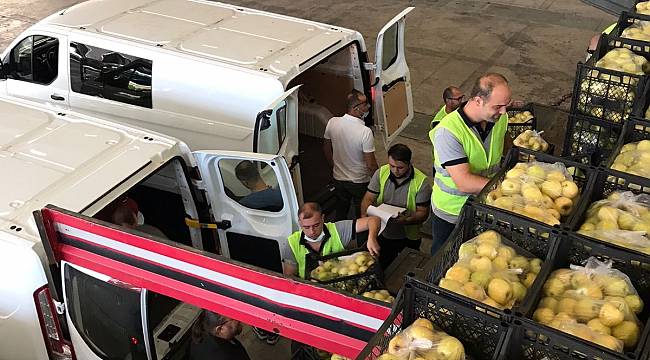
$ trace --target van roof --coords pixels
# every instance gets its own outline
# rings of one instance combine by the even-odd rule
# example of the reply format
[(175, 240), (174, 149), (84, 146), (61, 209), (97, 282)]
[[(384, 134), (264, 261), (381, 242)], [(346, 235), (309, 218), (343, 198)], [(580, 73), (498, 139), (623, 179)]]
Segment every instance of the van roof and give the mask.
[(90, 0), (71, 7), (45, 19), (44, 23), (117, 37), (145, 45), (161, 47), (179, 52), (228, 63), (253, 70), (283, 75), (312, 58), (317, 53), (343, 42), (349, 42), (355, 31), (310, 21), (211, 1), (192, 0)]
[(21, 237), (37, 240), (32, 212), (48, 204), (52, 204), (73, 211), (81, 211), (150, 162), (161, 163), (173, 156), (172, 148), (178, 145), (179, 141), (156, 134), (72, 113), (59, 113), (29, 104), (0, 100), (0, 167), (3, 173), (2, 188), (0, 192), (0, 222), (6, 223), (5, 229), (13, 225), (24, 228)]

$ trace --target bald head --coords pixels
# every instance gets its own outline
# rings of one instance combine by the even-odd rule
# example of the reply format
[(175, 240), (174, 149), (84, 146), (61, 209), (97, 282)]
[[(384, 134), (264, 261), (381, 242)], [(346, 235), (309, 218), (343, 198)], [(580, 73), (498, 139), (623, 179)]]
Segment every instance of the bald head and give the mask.
[(477, 79), (472, 89), (470, 99), (464, 109), (466, 114), (475, 122), (483, 122), (481, 121), (495, 122), (506, 113), (508, 107), (511, 102), (511, 91), (507, 80), (503, 75), (496, 73), (487, 73)]
[(495, 88), (501, 86), (508, 87), (509, 89), (508, 81), (503, 75), (496, 73), (487, 73), (476, 80), (471, 92), (471, 98), (480, 97), (485, 100), (489, 100)]

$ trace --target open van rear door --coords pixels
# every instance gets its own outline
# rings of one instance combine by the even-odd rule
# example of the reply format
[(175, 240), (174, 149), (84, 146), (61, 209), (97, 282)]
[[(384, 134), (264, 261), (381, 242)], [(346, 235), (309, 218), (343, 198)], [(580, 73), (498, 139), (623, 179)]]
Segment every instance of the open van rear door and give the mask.
[[(390, 314), (389, 306), (346, 295), (310, 282), (288, 277), (183, 245), (171, 240), (148, 236), (95, 219), (49, 205), (34, 213), (52, 274), (60, 273), (68, 264), (100, 279), (106, 293), (115, 293), (107, 287), (112, 284), (128, 290), (136, 300), (138, 291), (150, 291), (239, 320), (247, 324), (265, 329), (318, 348), (354, 359)], [(135, 337), (134, 346), (141, 343), (140, 328), (133, 322), (133, 331), (121, 331), (129, 326), (118, 326), (115, 333), (104, 334), (105, 339)], [(96, 315), (97, 308), (92, 306), (84, 308), (72, 306), (68, 311), (78, 311), (73, 316)], [(49, 283), (57, 301), (61, 301), (59, 279)], [(85, 287), (78, 287), (78, 298), (86, 298), (85, 289), (98, 288), (90, 283)], [(73, 277), (68, 276), (71, 286), (75, 286)], [(137, 349), (151, 352), (150, 345), (145, 345), (145, 349)], [(137, 312), (137, 306), (128, 308)]]
[(298, 88), (302, 85), (297, 85), (282, 94), (257, 115), (254, 132), (253, 147), (253, 151), (257, 153), (268, 154), (275, 154), (283, 156), (289, 165), (289, 167), (295, 188), (298, 189), (299, 203), (303, 203), (299, 161), (298, 126), (298, 101), (297, 94)]
[(212, 213), (217, 224), (221, 254), (230, 258), (277, 272), (282, 272), (282, 261), (281, 255), (288, 246), (287, 237), (298, 229), (297, 218), (298, 207), (296, 195), (285, 159), (279, 155), (259, 154), (224, 151), (199, 151), (194, 153), (211, 205)]
[(385, 25), (378, 34), (375, 52), (375, 77), (373, 91), (373, 106), (376, 123), (383, 132), (384, 144), (387, 148), (398, 134), (410, 123), (414, 115), (410, 74), (405, 55), (405, 16), (412, 11), (415, 7), (408, 7)]

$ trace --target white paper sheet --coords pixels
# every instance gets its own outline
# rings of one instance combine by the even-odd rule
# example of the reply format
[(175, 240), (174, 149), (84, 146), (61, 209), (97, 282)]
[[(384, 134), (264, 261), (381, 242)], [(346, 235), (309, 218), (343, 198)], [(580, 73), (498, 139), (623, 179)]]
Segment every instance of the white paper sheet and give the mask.
[(372, 205), (369, 206), (367, 212), (368, 215), (380, 217), (381, 221), (381, 227), (379, 233), (381, 234), (385, 228), (387, 223), (390, 218), (394, 218), (398, 217), (398, 215), (406, 210), (405, 208), (398, 207), (386, 204), (381, 204), (376, 207)]

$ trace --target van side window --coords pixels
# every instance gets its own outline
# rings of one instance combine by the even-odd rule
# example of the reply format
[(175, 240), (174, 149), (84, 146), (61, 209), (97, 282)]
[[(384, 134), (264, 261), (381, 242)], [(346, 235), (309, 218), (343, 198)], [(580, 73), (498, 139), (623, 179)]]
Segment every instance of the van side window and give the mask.
[(72, 322), (89, 348), (102, 359), (122, 359), (147, 360), (141, 317), (140, 292), (134, 290), (111, 284), (92, 277), (66, 264), (64, 275), (68, 312)]
[(286, 118), (287, 105), (285, 101), (268, 116), (264, 116), (257, 120), (260, 122), (257, 127), (258, 131), (257, 152), (268, 154), (278, 154), (286, 136), (287, 127)]
[(75, 92), (148, 108), (152, 108), (152, 89), (151, 85), (152, 69), (152, 61), (137, 57), (76, 42), (70, 42), (70, 69), (71, 89)]
[(282, 194), (278, 186), (278, 181), (274, 169), (265, 162), (245, 160), (229, 159), (224, 159), (219, 161), (219, 168), (225, 189), (226, 194), (231, 198), (243, 206), (252, 209), (274, 212), (278, 212), (282, 210), (283, 206)]
[(25, 38), (13, 48), (9, 55), (9, 59), (5, 59), (4, 61), (8, 68), (7, 77), (12, 79), (40, 84), (49, 84), (57, 78), (58, 74), (58, 51), (59, 43), (58, 39), (47, 36), (36, 35)]
[(193, 246), (192, 234), (184, 219), (189, 216), (185, 206), (193, 202), (192, 195), (183, 191), (188, 188), (186, 176), (181, 159), (174, 158), (158, 169), (145, 180), (135, 186), (96, 214), (96, 218), (148, 235), (169, 240), (189, 246)]
[(389, 68), (397, 59), (398, 53), (398, 38), (399, 22), (392, 25), (384, 34), (384, 42), (382, 54), (382, 69), (385, 70)]

